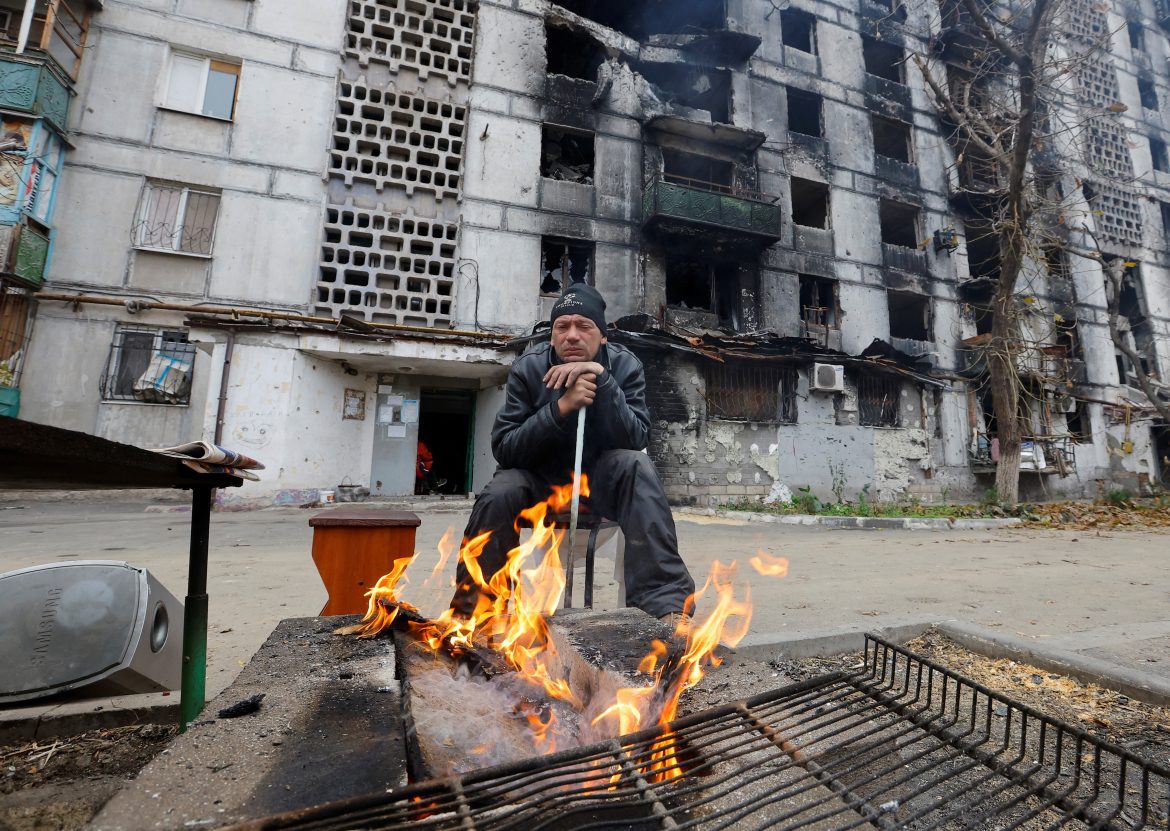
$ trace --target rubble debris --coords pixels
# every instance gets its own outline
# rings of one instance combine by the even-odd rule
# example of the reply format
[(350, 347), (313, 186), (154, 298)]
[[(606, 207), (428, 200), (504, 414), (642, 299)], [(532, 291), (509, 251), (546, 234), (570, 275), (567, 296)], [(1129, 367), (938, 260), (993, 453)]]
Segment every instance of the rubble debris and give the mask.
[(230, 719), (240, 717), (260, 711), (261, 703), (265, 696), (265, 693), (258, 693), (252, 696), (222, 709), (217, 712), (217, 717), (221, 719)]

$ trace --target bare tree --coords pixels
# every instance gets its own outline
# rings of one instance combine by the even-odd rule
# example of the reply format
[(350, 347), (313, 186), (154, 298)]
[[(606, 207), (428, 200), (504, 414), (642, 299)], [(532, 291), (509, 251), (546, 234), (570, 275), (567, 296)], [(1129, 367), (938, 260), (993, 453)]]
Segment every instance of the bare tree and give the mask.
[(1037, 259), (1044, 235), (1059, 207), (1047, 194), (1050, 182), (1034, 162), (1037, 152), (1048, 148), (1054, 123), (1048, 116), (1069, 74), (1067, 57), (1060, 55), (1054, 44), (1054, 20), (1065, 0), (1038, 0), (1034, 3), (1018, 3), (1013, 0), (953, 0), (942, 5), (953, 30), (961, 33), (953, 45), (961, 59), (948, 61), (945, 72), (936, 73), (926, 57), (913, 56), (945, 124), (949, 126), (962, 181), (965, 167), (969, 179), (972, 170), (995, 183), (985, 192), (981, 219), (998, 246), (998, 270), (993, 276), (990, 337), (986, 346), (987, 372), (1000, 445), (995, 485), (1001, 502), (1013, 506), (1018, 500), (1021, 447), (1027, 428), (1021, 409), (1020, 355), (1027, 349), (1019, 328), (1017, 286), (1027, 260)]

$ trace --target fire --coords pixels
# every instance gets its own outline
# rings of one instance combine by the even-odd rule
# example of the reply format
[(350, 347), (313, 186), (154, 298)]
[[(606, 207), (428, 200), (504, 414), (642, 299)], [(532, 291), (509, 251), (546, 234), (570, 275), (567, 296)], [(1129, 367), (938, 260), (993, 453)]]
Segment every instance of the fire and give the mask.
[(789, 565), (788, 560), (782, 557), (775, 557), (763, 551), (759, 551), (756, 556), (749, 560), (749, 564), (760, 574), (764, 576), (770, 576), (783, 577), (787, 575)]
[[(579, 700), (558, 657), (547, 619), (560, 607), (566, 579), (560, 551), (564, 535), (554, 528), (552, 516), (569, 506), (573, 485), (555, 486), (547, 499), (521, 512), (515, 527), (531, 526), (532, 535), (508, 552), (505, 566), (487, 578), (478, 561), (491, 534), (485, 533), (464, 542), (457, 555), (480, 592), (475, 611), (467, 618), (457, 617), (449, 608), (433, 621), (421, 617), (415, 608), (399, 600), (394, 591), (414, 558), (403, 559), (368, 592), (369, 606), (358, 633), (369, 638), (392, 624), (409, 631), (418, 642), (456, 654), (489, 649), (501, 656), (520, 679), (541, 689), (548, 697), (584, 714), (586, 703)], [(738, 600), (733, 583), (737, 565), (715, 562), (703, 587), (688, 602), (687, 608), (710, 608), (701, 621), (681, 616), (669, 644), (656, 639), (638, 669), (654, 678), (651, 686), (617, 688), (610, 704), (589, 702), (588, 723), (606, 735), (623, 735), (659, 724), (663, 732), (651, 741), (645, 772), (656, 782), (683, 776), (670, 723), (676, 716), (681, 695), (701, 680), (707, 668), (721, 664), (715, 650), (721, 643), (734, 648), (747, 633), (751, 618), (750, 591)], [(536, 750), (545, 754), (556, 751), (559, 725), (552, 707), (517, 711), (529, 724)], [(785, 576), (789, 563), (760, 551), (749, 563), (762, 575)], [(443, 569), (455, 546), (449, 532), (440, 543), (440, 561), (427, 579), (429, 584)], [(581, 495), (589, 496), (587, 477), (581, 476)]]

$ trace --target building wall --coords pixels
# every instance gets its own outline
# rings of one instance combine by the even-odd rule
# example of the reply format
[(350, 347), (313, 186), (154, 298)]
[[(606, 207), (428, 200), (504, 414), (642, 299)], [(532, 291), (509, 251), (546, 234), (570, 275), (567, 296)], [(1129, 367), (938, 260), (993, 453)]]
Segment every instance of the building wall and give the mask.
[[(878, 216), (883, 199), (918, 207), (917, 239), (962, 222), (950, 202), (956, 162), (916, 69), (907, 61), (901, 86), (867, 75), (861, 57), (864, 35), (924, 54), (939, 23), (933, 1), (907, 0), (905, 23), (871, 0), (793, 0), (816, 18), (815, 55), (782, 44), (781, 14), (770, 0), (728, 0), (728, 27), (763, 39), (751, 59), (705, 60), (696, 53), (642, 42), (540, 0), (424, 0), (375, 25), (389, 8), (374, 0), (316, 3), (269, 0), (125, 0), (96, 15), (70, 127), (74, 130), (56, 208), (57, 241), (49, 275), (51, 288), (191, 304), (207, 303), (355, 318), (368, 323), (520, 334), (547, 317), (555, 292), (541, 293), (544, 244), (554, 237), (593, 245), (591, 278), (607, 298), (609, 319), (637, 313), (699, 327), (712, 316), (672, 301), (668, 264), (680, 241), (642, 228), (643, 185), (660, 173), (664, 148), (693, 148), (731, 163), (738, 186), (776, 196), (784, 216), (779, 241), (760, 251), (731, 252), (712, 237), (708, 248), (737, 259), (740, 328), (801, 338), (800, 274), (836, 280), (840, 324), (825, 334), (827, 345), (856, 356), (878, 338), (930, 362), (953, 382), (941, 390), (907, 381), (901, 385), (902, 427), (876, 428), (857, 424), (858, 367), (850, 364), (845, 394), (809, 392), (807, 360), (800, 363), (795, 425), (720, 420), (708, 412), (701, 356), (645, 351), (654, 422), (651, 450), (672, 500), (705, 504), (810, 488), (822, 498), (978, 497), (991, 483), (969, 463), (983, 419), (960, 373), (975, 324), (969, 313), (972, 270), (966, 238), (954, 252), (883, 244)], [(231, 367), (224, 441), (252, 449), (269, 465), (264, 482), (233, 495), (293, 501), (347, 479), (393, 494), (409, 492), (417, 426), (386, 451), (395, 478), (375, 476), (377, 377), (411, 364), (403, 391), (429, 384), (476, 389), (472, 488), (491, 478), (490, 431), (510, 353), (488, 347), (453, 346), (434, 340), (241, 331)], [(183, 326), (184, 313), (43, 302), (24, 381), (24, 417), (145, 444), (168, 444), (213, 433), (226, 334), (216, 328), (191, 331), (198, 348), (190, 404), (184, 407), (101, 402), (97, 387), (117, 324)], [(1125, 425), (1117, 363), (1107, 332), (1101, 267), (1081, 259), (1069, 264), (1071, 289), (1030, 266), (1019, 292), (1039, 316), (1067, 309), (1080, 320), (1091, 436), (1071, 448), (1076, 467), (1065, 475), (1024, 474), (1025, 495), (1092, 495), (1106, 482), (1134, 483), (1160, 470), (1144, 422)], [(1115, 216), (1085, 214), (1119, 254), (1141, 262), (1143, 300), (1162, 373), (1170, 372), (1170, 259), (1162, 202), (1170, 208), (1170, 173), (1153, 172), (1147, 135), (1167, 137), (1166, 39), (1147, 14), (1145, 57), (1130, 49), (1120, 7), (1104, 19), (1115, 38), (1112, 63), (1093, 68), (1115, 78), (1138, 181), (1118, 198), (1141, 214), (1140, 237), (1126, 241)], [(150, 252), (133, 242), (147, 180), (191, 185), (221, 193), (211, 256)], [(175, 51), (240, 62), (239, 93), (231, 122), (162, 107)], [(650, 123), (659, 115), (700, 122), (711, 117), (683, 100), (726, 70), (732, 93), (725, 120), (738, 138), (692, 140)], [(607, 52), (596, 82), (549, 74), (545, 24), (550, 16)], [(547, 127), (593, 134), (594, 163), (586, 183), (541, 176)], [(892, 337), (889, 291), (928, 297), (932, 324), (925, 340)], [(875, 115), (912, 125), (910, 165), (876, 155), (871, 123)], [(829, 186), (828, 218), (823, 228), (794, 224), (794, 179)], [(788, 121), (793, 89), (823, 98), (822, 137), (799, 136)], [(1166, 103), (1161, 111), (1142, 110), (1135, 77), (1149, 73)], [(366, 420), (340, 418), (346, 388), (366, 392)], [(673, 69), (694, 83), (665, 94), (646, 79)], [(742, 150), (754, 130), (763, 136), (758, 151)]]

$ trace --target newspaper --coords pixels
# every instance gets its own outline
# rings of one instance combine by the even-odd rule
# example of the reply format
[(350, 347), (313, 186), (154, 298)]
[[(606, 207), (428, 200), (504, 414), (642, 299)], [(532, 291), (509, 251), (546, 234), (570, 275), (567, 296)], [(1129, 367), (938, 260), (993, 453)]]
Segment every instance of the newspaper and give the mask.
[(194, 441), (170, 447), (153, 449), (153, 452), (179, 459), (188, 467), (198, 472), (231, 475), (253, 481), (259, 481), (260, 477), (251, 471), (264, 469), (265, 465), (250, 456), (203, 441)]

